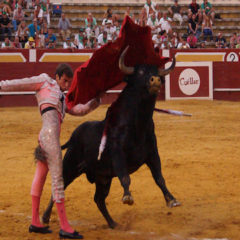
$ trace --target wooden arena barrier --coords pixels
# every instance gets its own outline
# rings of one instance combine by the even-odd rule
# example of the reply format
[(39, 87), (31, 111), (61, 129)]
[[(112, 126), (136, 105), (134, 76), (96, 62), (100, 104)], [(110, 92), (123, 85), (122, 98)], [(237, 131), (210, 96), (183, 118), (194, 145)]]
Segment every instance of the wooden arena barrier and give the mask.
[[(207, 74), (206, 69), (204, 75), (200, 78), (205, 82), (207, 76), (213, 79), (208, 82), (208, 96), (202, 92), (202, 85), (194, 94), (196, 95), (184, 95), (182, 91), (178, 92), (179, 96), (176, 95), (172, 96), (174, 99), (183, 98), (187, 99), (196, 97), (205, 98), (227, 100), (240, 100), (239, 92), (240, 86), (239, 54), (240, 54), (239, 50), (235, 49), (192, 49), (184, 50), (172, 49), (170, 50), (163, 50), (159, 53), (166, 57), (171, 57), (175, 55), (177, 60), (176, 71), (173, 72), (170, 77), (166, 77), (166, 93), (164, 88), (161, 89), (158, 99), (161, 100), (172, 98), (169, 94), (172, 88), (179, 90), (179, 77), (186, 68), (193, 68), (194, 71), (199, 68), (196, 62), (201, 62), (200, 64), (211, 66), (212, 69)], [(70, 64), (74, 70), (90, 58), (94, 50), (77, 50), (73, 51), (68, 49), (33, 49), (29, 50), (25, 49), (20, 50), (16, 49), (0, 49), (0, 80), (13, 79), (37, 75), (44, 72), (54, 77), (55, 67), (61, 62), (66, 62)], [(0, 93), (0, 107), (7, 106), (32, 106), (37, 104), (33, 93), (18, 92), (16, 93)], [(123, 87), (123, 85), (121, 84), (114, 88), (110, 89), (103, 100), (103, 103), (110, 103), (115, 99)], [(209, 75), (212, 70), (212, 77)], [(168, 79), (171, 79), (172, 85)], [(190, 66), (192, 63), (195, 66)]]

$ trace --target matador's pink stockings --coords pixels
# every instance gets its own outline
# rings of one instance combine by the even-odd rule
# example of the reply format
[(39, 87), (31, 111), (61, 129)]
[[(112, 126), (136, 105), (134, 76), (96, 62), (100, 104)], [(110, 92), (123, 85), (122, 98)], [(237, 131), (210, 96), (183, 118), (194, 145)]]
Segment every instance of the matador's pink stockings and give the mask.
[(38, 227), (43, 227), (43, 226), (40, 221), (39, 214), (40, 199), (45, 182), (48, 171), (48, 168), (47, 163), (39, 161), (37, 161), (36, 170), (34, 178), (32, 184), (31, 192), (32, 200), (32, 219), (31, 224)]
[[(43, 187), (45, 183), (46, 177), (48, 173), (48, 168), (47, 163), (39, 161), (37, 161), (37, 163), (35, 175), (32, 184), (31, 192), (32, 198), (32, 220), (31, 224), (38, 227), (43, 227), (43, 226), (40, 221), (39, 214), (40, 198), (42, 193)], [(63, 230), (71, 233), (74, 232), (74, 231), (69, 224), (66, 215), (64, 203), (64, 198), (62, 198), (60, 203), (56, 203), (59, 218), (62, 231)]]

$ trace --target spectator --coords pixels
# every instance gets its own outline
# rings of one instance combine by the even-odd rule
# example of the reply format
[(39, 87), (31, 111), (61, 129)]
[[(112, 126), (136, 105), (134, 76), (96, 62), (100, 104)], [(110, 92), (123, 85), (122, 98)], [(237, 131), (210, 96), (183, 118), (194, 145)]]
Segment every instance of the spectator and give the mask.
[(98, 44), (98, 47), (100, 47), (104, 45), (108, 42), (108, 35), (107, 31), (103, 31), (103, 33), (99, 35), (97, 40)]
[(43, 11), (40, 4), (37, 4), (35, 7), (34, 14), (34, 18), (38, 20), (37, 21), (39, 25), (42, 25), (43, 21)]
[(3, 12), (2, 14), (2, 18), (0, 20), (0, 24), (1, 34), (4, 36), (6, 33), (7, 35), (10, 40), (11, 36), (11, 23), (10, 19), (7, 15), (6, 12)]
[(63, 44), (63, 49), (70, 49), (74, 48), (74, 47), (72, 43), (70, 38), (66, 38), (66, 40)]
[[(120, 21), (115, 21), (114, 24), (113, 28), (114, 28), (113, 40), (115, 40), (119, 35), (121, 26), (119, 22)], [(133, 17), (132, 20), (134, 20)]]
[(213, 40), (213, 33), (212, 24), (209, 16), (207, 14), (206, 16), (203, 20), (202, 27), (202, 32), (204, 41), (206, 41), (208, 37), (209, 37), (212, 42)]
[(23, 21), (19, 24), (18, 29), (15, 36), (17, 36), (18, 37), (21, 44), (22, 44), (22, 48), (24, 48), (25, 44), (28, 40), (28, 33), (26, 31), (26, 25), (25, 21)]
[(170, 41), (173, 48), (177, 48), (179, 43), (179, 37), (177, 32), (173, 32), (172, 37)]
[(187, 38), (187, 43), (189, 44), (190, 48), (197, 48), (197, 37), (191, 32), (189, 36)]
[(151, 30), (152, 34), (155, 34), (159, 32), (160, 30), (161, 32), (161, 27), (159, 22), (158, 21), (156, 17), (156, 14), (151, 14), (149, 18), (148, 17), (147, 25), (151, 27)]
[(41, 28), (42, 32), (44, 35), (45, 37), (47, 33), (48, 35), (48, 27), (47, 22), (44, 21), (42, 27)]
[(89, 48), (88, 43), (88, 38), (85, 36), (83, 39), (83, 43), (81, 44), (80, 42), (79, 46), (79, 49), (88, 49)]
[(160, 21), (160, 20), (162, 17), (162, 13), (161, 12), (157, 12), (156, 17), (158, 21), (159, 23)]
[(85, 28), (89, 27), (93, 30), (95, 30), (95, 29), (97, 25), (96, 17), (95, 19), (92, 15), (92, 13), (88, 13), (88, 17), (86, 18), (85, 19)]
[(106, 31), (108, 36), (108, 37), (112, 39), (115, 33), (116, 29), (116, 28), (113, 27), (112, 22), (113, 21), (108, 20), (105, 24), (103, 31)]
[(72, 27), (68, 18), (66, 18), (64, 13), (63, 12), (59, 21), (58, 26), (59, 32), (62, 39), (64, 41), (67, 39), (65, 38), (70, 38), (71, 36), (71, 27)]
[(88, 40), (88, 44), (87, 44), (90, 49), (94, 49), (97, 48), (97, 40), (94, 33), (93, 32), (91, 36), (89, 36)]
[(189, 49), (190, 47), (188, 43), (187, 44), (187, 40), (185, 36), (184, 36), (180, 38), (180, 41), (177, 48), (180, 49)]
[(172, 5), (172, 6), (168, 8), (168, 12), (169, 12), (173, 20), (174, 21), (178, 21), (180, 24), (181, 26), (183, 22), (182, 11), (181, 7), (178, 3), (178, 0), (174, 0), (174, 5)]
[(161, 47), (162, 40), (161, 36), (161, 32), (157, 32), (159, 33), (153, 35), (152, 40), (154, 44), (154, 48), (156, 49), (156, 48), (160, 49)]
[(226, 40), (223, 36), (221, 32), (218, 33), (215, 43), (217, 44), (215, 44), (217, 48), (226, 48)]
[(45, 37), (47, 35), (48, 31), (48, 29), (46, 35), (44, 32), (44, 28), (42, 28), (41, 27), (40, 32), (38, 36), (38, 40), (36, 44), (36, 47), (39, 48), (46, 48)]
[(188, 34), (189, 34), (193, 33), (197, 38), (198, 40), (201, 34), (201, 30), (199, 30), (199, 26), (197, 21), (196, 20), (196, 15), (194, 14), (189, 14), (190, 17), (188, 21)]
[(171, 41), (170, 43), (166, 37), (165, 40), (164, 38), (161, 45), (161, 49), (168, 49), (172, 48), (172, 46)]
[(160, 22), (161, 29), (166, 31), (168, 33), (166, 34), (172, 35), (172, 29), (171, 25), (172, 19), (168, 17), (167, 18), (167, 14), (165, 11), (163, 14), (163, 17), (161, 18), (159, 24)]
[(79, 33), (75, 35), (74, 42), (74, 43), (76, 47), (77, 48), (81, 49), (85, 47), (83, 47), (84, 45), (83, 46), (84, 36), (85, 38), (84, 30), (83, 28), (79, 28)]
[(24, 16), (25, 14), (23, 10), (22, 11), (22, 6), (19, 5), (17, 9), (14, 10), (13, 15), (12, 24), (15, 32), (16, 30), (17, 32), (18, 25), (24, 20)]
[(116, 21), (118, 20), (118, 16), (117, 15), (112, 13), (112, 9), (110, 8), (108, 8), (106, 13), (104, 13), (102, 24), (103, 27), (107, 21), (112, 21), (112, 24)]
[(27, 6), (27, 1), (25, 0), (18, 0), (13, 2), (15, 2), (15, 9), (17, 9), (20, 5), (22, 8), (26, 8)]
[(12, 10), (10, 6), (4, 1), (0, 1), (0, 10), (1, 8), (3, 13), (4, 11), (7, 15), (8, 13), (8, 16), (11, 16), (12, 14)]
[(48, 34), (45, 35), (45, 40), (46, 48), (56, 48), (56, 42), (57, 38), (56, 37), (54, 33), (53, 35), (53, 29), (49, 28), (48, 30)]
[(157, 3), (155, 3), (150, 0), (146, 0), (146, 3), (144, 5), (144, 9), (146, 10), (147, 20), (151, 14), (155, 14), (157, 13), (156, 4)]
[(17, 49), (21, 49), (22, 47), (22, 45), (19, 41), (19, 37), (17, 36), (15, 36), (14, 42), (12, 44), (13, 48)]
[(35, 38), (35, 36), (39, 34), (40, 28), (40, 27), (37, 22), (37, 20), (35, 17), (33, 20), (33, 23), (29, 24), (25, 30), (26, 32), (28, 29), (29, 35), (29, 37)]
[(199, 44), (199, 48), (204, 49), (206, 48), (206, 44), (205, 41), (201, 41), (200, 46)]
[(239, 38), (238, 40), (237, 34), (238, 33), (234, 32), (230, 39), (230, 48), (235, 48), (238, 43), (239, 43)]
[(27, 49), (35, 49), (35, 39), (33, 37), (29, 37), (28, 41), (26, 42), (24, 48)]
[(196, 16), (196, 20), (198, 23), (199, 24), (203, 23), (202, 22), (202, 15), (201, 11), (200, 6), (197, 2), (196, 4), (196, 0), (192, 0), (192, 2), (188, 7), (188, 14), (195, 14)]
[(236, 49), (240, 49), (240, 44), (239, 42), (236, 46)]
[(1, 48), (8, 49), (13, 47), (12, 44), (12, 43), (8, 37), (5, 37), (4, 42), (2, 42)]
[(215, 13), (211, 3), (209, 2), (207, 1), (209, 0), (203, 0), (203, 3), (201, 4), (201, 8), (203, 16), (203, 20), (206, 19), (207, 15), (210, 18), (212, 25), (215, 17)]
[(125, 16), (129, 16), (132, 20), (134, 23), (139, 24), (139, 22), (136, 18), (134, 13), (131, 13), (130, 7), (127, 7), (127, 9), (124, 14), (124, 18)]
[(168, 35), (166, 31), (167, 30), (162, 30), (161, 33), (161, 37), (162, 43), (164, 40), (168, 40)]
[(139, 25), (142, 26), (146, 26), (147, 24), (147, 20), (148, 20), (147, 16), (147, 12), (145, 8), (144, 7), (141, 11), (139, 19)]
[(50, 25), (50, 0), (45, 0), (41, 2), (41, 8), (43, 11), (43, 20), (44, 22), (44, 18), (47, 22), (48, 26)]

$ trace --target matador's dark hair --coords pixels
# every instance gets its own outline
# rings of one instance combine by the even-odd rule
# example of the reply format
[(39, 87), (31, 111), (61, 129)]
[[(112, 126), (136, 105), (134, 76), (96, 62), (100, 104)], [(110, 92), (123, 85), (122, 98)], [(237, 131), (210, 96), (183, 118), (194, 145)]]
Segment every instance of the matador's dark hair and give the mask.
[(68, 77), (72, 78), (73, 76), (73, 71), (70, 65), (66, 64), (67, 63), (62, 63), (61, 65), (60, 63), (56, 69), (56, 73), (54, 74), (59, 76), (60, 79), (63, 74), (64, 74)]

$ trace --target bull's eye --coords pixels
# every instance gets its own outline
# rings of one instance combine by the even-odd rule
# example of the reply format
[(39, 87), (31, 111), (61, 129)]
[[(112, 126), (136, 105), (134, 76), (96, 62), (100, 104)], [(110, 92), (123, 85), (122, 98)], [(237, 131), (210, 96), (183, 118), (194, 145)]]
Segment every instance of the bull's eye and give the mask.
[(154, 82), (154, 78), (152, 76), (151, 81), (152, 82)]

